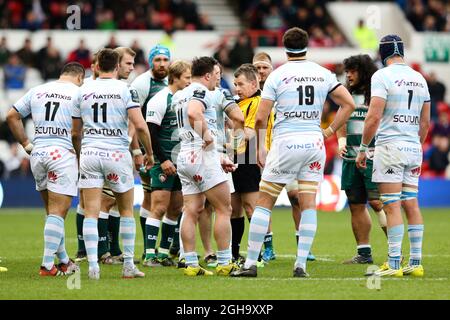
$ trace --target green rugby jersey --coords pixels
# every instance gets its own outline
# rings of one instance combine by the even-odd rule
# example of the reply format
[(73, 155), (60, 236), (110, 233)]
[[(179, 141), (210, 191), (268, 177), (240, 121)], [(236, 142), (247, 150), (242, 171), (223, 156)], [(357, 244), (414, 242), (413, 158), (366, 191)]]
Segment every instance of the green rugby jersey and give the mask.
[[(347, 152), (344, 157), (345, 160), (355, 161), (361, 143), (364, 126), (364, 121), (366, 117), (368, 111), (368, 107), (364, 103), (364, 95), (360, 94), (353, 94), (352, 96), (354, 100), (356, 106), (355, 110), (350, 117), (346, 124), (347, 126)], [(373, 139), (369, 145), (369, 151), (373, 151), (375, 143), (375, 139)]]
[[(161, 127), (158, 138), (164, 155), (174, 163), (176, 163), (177, 154), (179, 148), (176, 148), (180, 141), (177, 129), (177, 119), (176, 114), (171, 107), (172, 99), (173, 95), (170, 91), (168, 86), (157, 93), (148, 103), (146, 118), (146, 121), (159, 125)], [(158, 164), (160, 159), (155, 159)]]

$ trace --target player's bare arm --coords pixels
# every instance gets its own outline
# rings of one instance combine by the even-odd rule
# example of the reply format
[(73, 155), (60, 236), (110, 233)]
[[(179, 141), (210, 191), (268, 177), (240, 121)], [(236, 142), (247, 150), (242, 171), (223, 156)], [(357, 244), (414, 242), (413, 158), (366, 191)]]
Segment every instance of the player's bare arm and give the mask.
[(74, 147), (76, 153), (79, 159), (79, 157), (81, 148), (82, 130), (83, 126), (83, 122), (81, 118), (72, 118), (72, 143)]
[(331, 99), (338, 105), (341, 106), (337, 112), (334, 120), (327, 129), (324, 130), (324, 135), (326, 139), (330, 136), (344, 125), (350, 117), (356, 107), (352, 97), (348, 90), (343, 86), (341, 85), (331, 92), (330, 95)]
[(336, 131), (336, 135), (338, 139), (338, 145), (339, 155), (341, 158), (347, 153), (346, 142), (347, 130), (347, 126), (345, 123), (341, 128)]
[(360, 151), (356, 159), (356, 166), (359, 168), (366, 168), (366, 160), (367, 158), (365, 150), (372, 140), (373, 139), (380, 124), (386, 104), (386, 100), (382, 98), (376, 96), (371, 98), (368, 112), (364, 123), (364, 127)]
[(132, 108), (128, 110), (128, 115), (129, 119), (133, 124), (136, 130), (136, 132), (141, 143), (143, 144), (146, 154), (144, 157), (145, 164), (147, 170), (151, 168), (154, 164), (153, 153), (150, 136), (150, 134), (145, 121), (144, 120), (141, 112), (139, 108)]
[(204, 115), (203, 116), (204, 110), (204, 106), (200, 101), (196, 100), (191, 100), (188, 104), (188, 112), (189, 122), (194, 131), (201, 136), (204, 142), (204, 148), (207, 148), (214, 141), (210, 131), (209, 131)]
[(423, 144), (425, 141), (428, 131), (430, 124), (430, 113), (431, 103), (426, 101), (423, 105), (421, 112), (420, 119), (419, 135), (421, 144)]
[(7, 117), (7, 122), (11, 130), (14, 137), (23, 147), (28, 154), (30, 154), (32, 150), (33, 146), (29, 139), (27, 137), (24, 128), (21, 115), (17, 111), (15, 108), (11, 108), (8, 112)]
[[(258, 110), (256, 116), (255, 125), (255, 129), (257, 141), (257, 156), (258, 158), (257, 163), (262, 169), (265, 165), (265, 162), (267, 150), (265, 150), (265, 131), (267, 128), (268, 122), (268, 118), (275, 102), (267, 99), (262, 99), (259, 105)], [(261, 133), (260, 130), (265, 130)]]

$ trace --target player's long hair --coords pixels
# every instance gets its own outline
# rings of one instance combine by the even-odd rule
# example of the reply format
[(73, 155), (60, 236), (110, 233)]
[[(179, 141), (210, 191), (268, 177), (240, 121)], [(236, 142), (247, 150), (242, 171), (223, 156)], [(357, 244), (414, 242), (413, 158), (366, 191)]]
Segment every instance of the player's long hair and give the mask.
[(365, 99), (365, 103), (367, 106), (370, 102), (371, 88), (371, 77), (378, 69), (374, 62), (369, 55), (366, 54), (362, 55), (357, 55), (351, 56), (343, 61), (345, 71), (346, 70), (355, 70), (358, 72), (358, 76), (359, 80), (357, 86), (350, 86), (347, 82), (347, 87), (350, 93), (355, 93), (364, 94)]

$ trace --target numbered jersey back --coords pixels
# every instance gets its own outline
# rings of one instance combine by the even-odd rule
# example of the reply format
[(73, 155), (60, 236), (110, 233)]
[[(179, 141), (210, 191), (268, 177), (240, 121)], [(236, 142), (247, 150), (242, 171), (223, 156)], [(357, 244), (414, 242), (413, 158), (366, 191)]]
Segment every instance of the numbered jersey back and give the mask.
[(69, 149), (73, 149), (71, 138), (72, 119), (71, 117), (73, 108), (76, 104), (80, 88), (73, 83), (54, 81), (36, 87), (32, 89), (12, 106), (24, 117), (28, 116), (31, 113), (35, 128), (35, 133), (34, 142), (35, 146), (61, 146)]
[(381, 97), (386, 100), (386, 104), (380, 126), (377, 132), (376, 145), (382, 144), (391, 141), (398, 140), (419, 143), (420, 141), (418, 133), (420, 124), (420, 116), (424, 102), (430, 101), (430, 97), (426, 81), (421, 74), (404, 64), (393, 64), (378, 71), (372, 76), (371, 85), (371, 96)]
[(213, 96), (211, 91), (201, 84), (197, 83), (193, 83), (175, 94), (172, 99), (172, 105), (177, 115), (177, 120), (181, 141), (181, 148), (188, 146), (190, 148), (201, 148), (204, 140), (196, 133), (189, 123), (188, 110), (188, 104), (190, 100), (198, 100), (204, 105), (204, 116), (210, 131), (215, 139), (217, 136), (217, 120), (216, 109), (213, 103)]
[(139, 108), (138, 98), (136, 92), (129, 89), (125, 83), (115, 79), (98, 79), (82, 86), (79, 104), (79, 108), (75, 110), (74, 117), (81, 117), (83, 122), (83, 134), (82, 147), (93, 147), (105, 149), (128, 149), (128, 108)]
[(281, 66), (269, 75), (265, 83), (262, 98), (276, 102), (275, 107), (275, 121), (273, 135), (274, 138), (281, 135), (302, 132), (321, 132), (320, 125), (321, 117), (324, 103), (328, 94), (340, 85), (333, 73), (317, 64), (306, 60), (300, 61), (291, 61)]

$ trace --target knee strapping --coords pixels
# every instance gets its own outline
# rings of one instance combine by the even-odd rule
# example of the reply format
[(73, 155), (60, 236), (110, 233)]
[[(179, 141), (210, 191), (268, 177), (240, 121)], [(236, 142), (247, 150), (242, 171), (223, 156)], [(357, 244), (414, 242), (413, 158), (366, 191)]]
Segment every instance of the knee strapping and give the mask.
[(384, 193), (380, 195), (380, 199), (383, 203), (385, 205), (396, 202), (401, 200), (401, 193)]
[(259, 187), (261, 192), (264, 192), (275, 198), (277, 198), (281, 192), (283, 188), (283, 186), (276, 183), (269, 182), (262, 180), (261, 181)]
[(413, 187), (404, 187), (402, 188), (401, 199), (402, 201), (415, 199), (416, 198), (418, 197), (418, 189)]
[(308, 184), (300, 182), (299, 181), (298, 187), (299, 193), (307, 193), (314, 194), (317, 192), (319, 184)]

